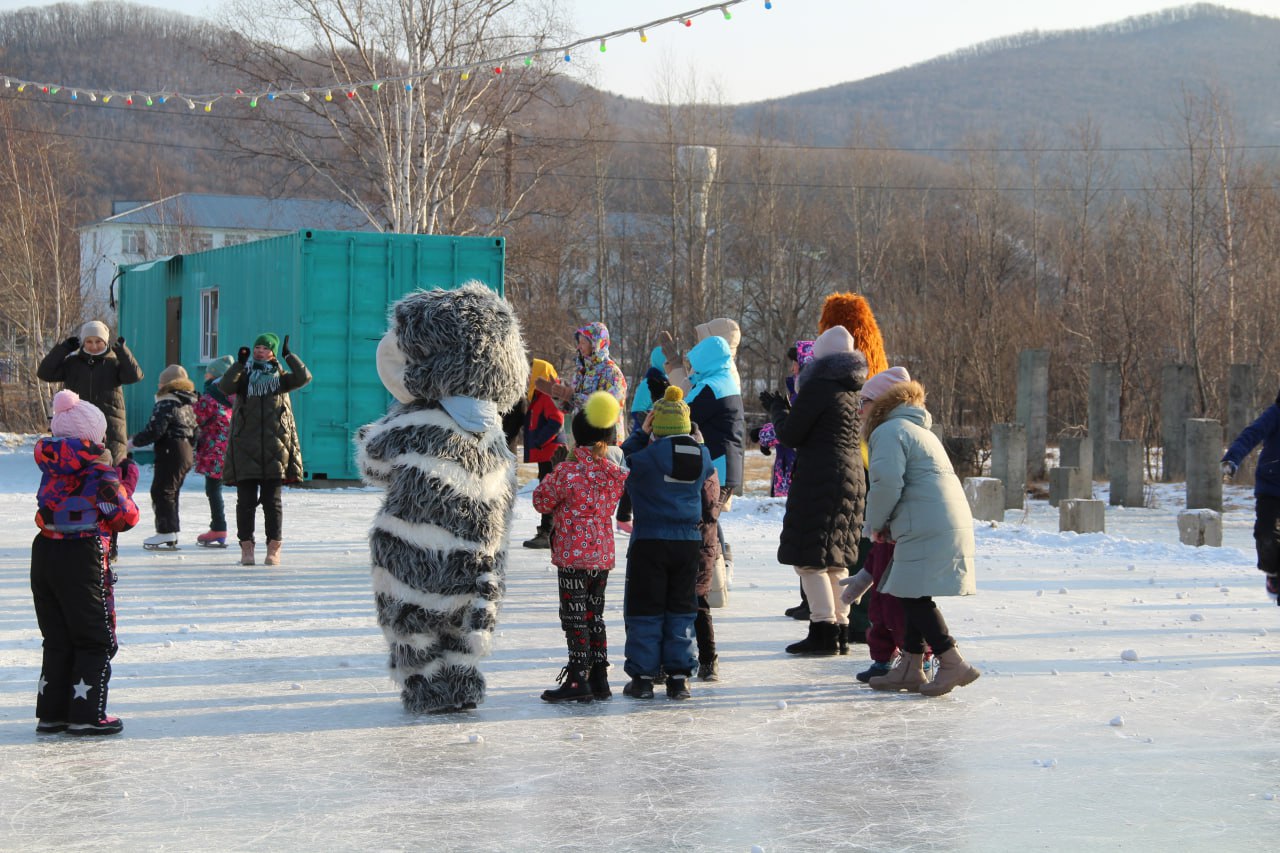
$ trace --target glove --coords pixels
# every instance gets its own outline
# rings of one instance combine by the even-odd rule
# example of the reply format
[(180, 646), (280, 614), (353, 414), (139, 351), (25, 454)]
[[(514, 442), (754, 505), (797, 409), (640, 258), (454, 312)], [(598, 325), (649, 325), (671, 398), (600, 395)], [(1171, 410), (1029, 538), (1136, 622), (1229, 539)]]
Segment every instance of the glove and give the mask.
[(238, 351), (238, 363), (243, 366), (247, 365), (250, 355), (250, 348), (241, 346)]
[(118, 351), (123, 349), (125, 345), (126, 340), (124, 336), (119, 336), (116, 340), (112, 348)]
[(1233, 478), (1239, 467), (1234, 463), (1230, 461), (1223, 461), (1221, 464), (1221, 471), (1224, 482), (1230, 482)]
[(291, 353), (289, 346), (289, 335), (286, 334), (283, 339), (281, 350), (281, 356), (287, 358)]
[(72, 335), (66, 339), (62, 344), (71, 351), (74, 351), (80, 349), (80, 340), (78, 336)]
[(768, 390), (764, 390), (759, 393), (759, 401), (766, 412), (771, 412), (775, 404), (781, 402), (780, 396), (774, 392)]
[(848, 606), (858, 603), (866, 592), (872, 588), (874, 581), (870, 573), (864, 568), (854, 575), (840, 580), (839, 584), (844, 587), (841, 593), (841, 601)]
[(565, 444), (558, 445), (553, 453), (550, 461), (553, 467), (557, 466), (562, 462), (566, 460), (568, 456), (568, 450)]
[(650, 393), (652, 401), (663, 400), (666, 390), (671, 383), (665, 379), (660, 379), (653, 376), (646, 377), (646, 384)]
[(662, 351), (665, 359), (668, 364), (680, 364), (680, 356), (677, 345), (670, 332), (666, 331), (661, 331), (658, 336), (658, 345)]

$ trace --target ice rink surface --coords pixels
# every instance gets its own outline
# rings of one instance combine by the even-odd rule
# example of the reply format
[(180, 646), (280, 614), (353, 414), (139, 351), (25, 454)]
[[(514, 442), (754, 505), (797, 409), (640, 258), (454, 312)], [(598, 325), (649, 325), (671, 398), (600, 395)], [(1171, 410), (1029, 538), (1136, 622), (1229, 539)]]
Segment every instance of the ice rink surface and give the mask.
[(1252, 498), (1246, 489), (1227, 488), (1226, 547), (1194, 549), (1176, 543), (1181, 487), (1158, 487), (1152, 509), (1108, 509), (1107, 535), (1058, 534), (1057, 511), (1041, 500), (997, 526), (978, 524), (978, 596), (939, 600), (965, 655), (984, 671), (982, 679), (941, 699), (876, 693), (852, 679), (867, 663), (865, 645), (842, 657), (796, 659), (781, 650), (805, 631), (781, 611), (798, 601), (796, 576), (774, 559), (783, 501), (748, 497), (723, 518), (737, 560), (730, 607), (715, 612), (723, 681), (693, 684), (693, 700), (640, 702), (621, 697), (623, 538), (607, 599), (615, 699), (590, 705), (550, 706), (538, 700), (565, 662), (549, 553), (520, 548), (537, 523), (524, 490), (512, 534), (509, 588), (487, 673), (490, 697), (475, 712), (427, 717), (406, 716), (385, 670), (386, 645), (374, 621), (365, 534), (380, 497), (372, 489), (288, 490), (282, 567), (238, 567), (233, 553), (193, 546), (208, 517), (200, 477), (190, 477), (182, 499), (185, 547), (177, 553), (148, 553), (139, 544), (152, 525), (143, 469), (141, 526), (123, 538), (117, 594), (121, 650), (114, 663), (109, 710), (126, 720), (123, 736), (99, 739), (35, 736), (33, 711), (41, 648), (27, 583), (37, 477), (27, 443), (16, 442), (0, 458), (0, 720), (0, 850), (489, 850), (1270, 851), (1280, 830), (1280, 608), (1265, 596), (1252, 552)]

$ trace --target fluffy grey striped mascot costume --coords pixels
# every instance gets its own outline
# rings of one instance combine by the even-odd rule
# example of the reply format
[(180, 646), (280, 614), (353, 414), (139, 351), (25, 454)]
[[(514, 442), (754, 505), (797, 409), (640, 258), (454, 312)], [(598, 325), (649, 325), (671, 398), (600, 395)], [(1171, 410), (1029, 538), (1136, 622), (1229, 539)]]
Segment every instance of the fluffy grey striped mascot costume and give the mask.
[(471, 282), (456, 290), (417, 291), (394, 304), (389, 330), (377, 349), (379, 378), (397, 400), (383, 418), (360, 429), (356, 438), (358, 463), (364, 480), (387, 491), (370, 533), (372, 576), (378, 621), (390, 645), (390, 669), (406, 709), (412, 713), (441, 712), (473, 708), (484, 699), (485, 681), (476, 665), (488, 654), (505, 583), (506, 547), (516, 488), (515, 461), (501, 429), (501, 415), (525, 394), (530, 368), (518, 324), (509, 304), (483, 285)]

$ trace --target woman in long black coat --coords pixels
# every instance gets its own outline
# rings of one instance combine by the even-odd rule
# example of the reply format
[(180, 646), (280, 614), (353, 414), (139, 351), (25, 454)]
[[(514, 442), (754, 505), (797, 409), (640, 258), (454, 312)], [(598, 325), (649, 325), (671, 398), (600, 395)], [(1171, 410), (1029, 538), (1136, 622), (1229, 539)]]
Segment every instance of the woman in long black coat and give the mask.
[(821, 335), (814, 344), (813, 359), (798, 376), (799, 391), (793, 406), (788, 406), (786, 397), (765, 392), (761, 396), (781, 443), (797, 451), (778, 550), (778, 562), (794, 566), (810, 604), (810, 624), (807, 639), (786, 647), (789, 653), (833, 655), (848, 636), (848, 606), (840, 602), (839, 581), (848, 575), (848, 568), (856, 564), (863, 521), (866, 486), (860, 439), (859, 392), (867, 374), (867, 362), (844, 327), (836, 326)]

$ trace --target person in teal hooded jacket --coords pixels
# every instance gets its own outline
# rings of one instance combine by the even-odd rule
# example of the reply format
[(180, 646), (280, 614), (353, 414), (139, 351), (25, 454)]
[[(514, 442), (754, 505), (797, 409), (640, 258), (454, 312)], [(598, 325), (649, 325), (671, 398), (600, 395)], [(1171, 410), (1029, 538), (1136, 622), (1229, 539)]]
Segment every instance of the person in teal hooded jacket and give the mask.
[(698, 425), (726, 498), (742, 486), (745, 437), (745, 419), (740, 387), (732, 362), (730, 346), (724, 338), (713, 335), (703, 339), (688, 353), (691, 387), (687, 397), (691, 420)]

